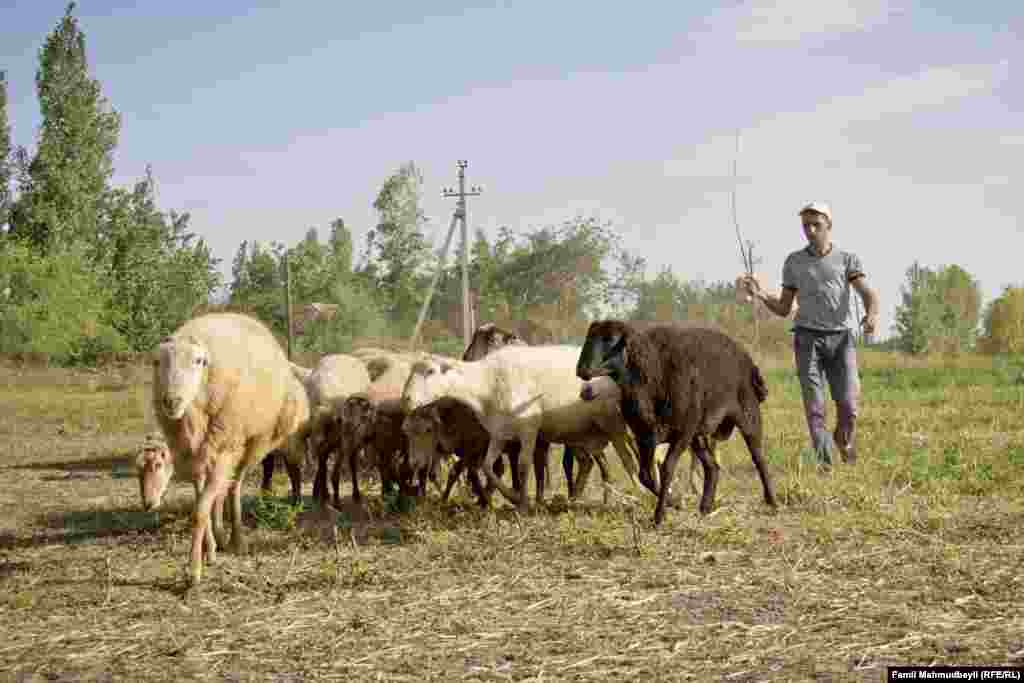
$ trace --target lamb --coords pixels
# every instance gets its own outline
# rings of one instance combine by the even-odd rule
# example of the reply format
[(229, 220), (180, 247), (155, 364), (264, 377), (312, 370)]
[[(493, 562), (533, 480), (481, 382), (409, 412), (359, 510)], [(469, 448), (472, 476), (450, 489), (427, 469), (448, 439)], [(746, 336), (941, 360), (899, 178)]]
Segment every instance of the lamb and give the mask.
[(326, 445), (324, 438), (327, 426), (333, 416), (333, 407), (336, 399), (343, 399), (355, 393), (366, 391), (370, 384), (370, 376), (364, 363), (355, 356), (343, 354), (332, 354), (323, 357), (307, 376), (304, 383), (308, 393), (312, 414), (307, 430), (310, 451), (316, 460), (317, 469), (314, 481), (313, 496), (321, 504), (327, 499), (327, 460), (333, 449)]
[[(404, 413), (396, 396), (381, 395), (372, 385), (369, 391), (354, 394), (344, 399), (334, 399), (332, 410), (332, 417), (328, 422), (324, 439), (325, 447), (338, 448), (340, 456), (336, 461), (332, 472), (333, 500), (336, 507), (340, 502), (340, 477), (343, 460), (348, 460), (352, 479), (353, 501), (358, 502), (362, 499), (358, 479), (358, 457), (361, 450), (367, 451), (376, 462), (380, 474), (382, 487), (386, 487), (389, 482), (397, 483), (404, 494), (414, 493), (409, 483), (413, 474), (407, 466), (408, 441), (401, 429)], [(425, 482), (421, 476), (421, 489)]]
[[(438, 456), (454, 453), (457, 458), (442, 495), (442, 501), (448, 500), (451, 490), (463, 471), (467, 472), (471, 486), (481, 506), (485, 508), (489, 506), (493, 487), (489, 484), (485, 487), (479, 480), (478, 471), (486, 454), (490, 436), (470, 408), (454, 399), (444, 398), (414, 410), (406, 416), (401, 426), (409, 441), (409, 460), (413, 469), (434, 471)], [(537, 455), (534, 459), (534, 471), (539, 496), (543, 496), (546, 474), (547, 443), (538, 437)], [(520, 443), (512, 441), (505, 445), (513, 476), (513, 490), (522, 491), (518, 467)], [(492, 465), (493, 473), (500, 479), (504, 473), (504, 460), (498, 457)]]
[(539, 434), (543, 432), (546, 441), (578, 446), (591, 453), (601, 452), (611, 440), (631, 479), (636, 480), (636, 466), (625, 444), (626, 428), (615, 399), (586, 402), (579, 397), (582, 383), (574, 374), (574, 366), (581, 349), (573, 346), (551, 346), (537, 347), (512, 345), (498, 349), (479, 361), (470, 362), (458, 361), (440, 362), (426, 358), (416, 363), (402, 393), (403, 408), (409, 412), (445, 397), (450, 397), (469, 405), (491, 437), (482, 470), (493, 485), (522, 510), (528, 505), (526, 492), (512, 493), (492, 472), (493, 463), (500, 455), (505, 442), (518, 439), (521, 447), (518, 466), (521, 481), (525, 481), (528, 465), (533, 461)]
[[(707, 515), (713, 507), (719, 471), (714, 455), (716, 442), (729, 438), (735, 426), (740, 429), (763, 484), (765, 503), (776, 506), (772, 485), (762, 455), (762, 421), (760, 405), (767, 397), (767, 387), (756, 364), (744, 348), (729, 336), (710, 327), (663, 324), (639, 330), (618, 319), (592, 322), (577, 364), (576, 376), (585, 380), (609, 375), (620, 387), (622, 412), (640, 445), (640, 477), (645, 486), (658, 497), (654, 520), (656, 527), (663, 521), (669, 488), (678, 458), (688, 445), (703, 467), (704, 483), (699, 511)], [(660, 488), (649, 472), (656, 445), (668, 441), (670, 449), (661, 465)], [(588, 384), (580, 395), (585, 400), (600, 400)]]
[[(295, 439), (309, 419), (309, 400), (304, 386), (294, 375), (282, 348), (266, 325), (246, 315), (231, 313), (204, 314), (187, 322), (159, 345), (154, 363), (154, 405), (156, 416), (177, 467), (191, 474), (198, 494), (193, 519), (188, 579), (194, 587), (201, 581), (204, 550), (207, 560), (214, 560), (215, 545), (208, 542), (211, 514), (218, 500), (230, 493), (233, 517), (231, 544), (235, 552), (244, 553), (247, 547), (241, 521), (241, 489), (248, 469), (259, 462), (273, 449), (284, 445), (292, 461), (300, 451)], [(214, 522), (213, 533), (218, 533), (219, 522)]]

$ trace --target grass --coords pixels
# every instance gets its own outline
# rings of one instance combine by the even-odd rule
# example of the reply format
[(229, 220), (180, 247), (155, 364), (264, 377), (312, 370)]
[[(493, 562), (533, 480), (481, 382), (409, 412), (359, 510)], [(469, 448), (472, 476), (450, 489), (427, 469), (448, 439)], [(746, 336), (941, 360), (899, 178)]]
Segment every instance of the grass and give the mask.
[[(128, 368), (109, 374), (51, 369), (0, 369), (0, 669), (16, 680), (249, 681), (363, 680), (416, 681), (594, 680), (879, 681), (891, 664), (1024, 664), (1024, 538), (1024, 432), (1019, 421), (1024, 399), (1018, 364), (971, 356), (923, 361), (867, 352), (861, 356), (864, 398), (859, 425), (860, 462), (821, 475), (799, 455), (808, 446), (798, 387), (786, 358), (765, 362), (771, 394), (764, 405), (769, 458), (781, 507), (775, 514), (763, 507), (758, 479), (738, 436), (720, 448), (719, 509), (702, 520), (690, 495), (657, 531), (651, 527), (652, 504), (619, 485), (610, 504), (603, 505), (595, 472), (585, 501), (566, 503), (555, 453), (548, 505), (522, 517), (505, 507), (481, 512), (461, 491), (447, 506), (431, 498), (415, 506), (369, 485), (368, 520), (347, 508), (325, 521), (332, 534), (310, 533), (308, 499), (299, 507), (288, 506), (284, 473), (275, 477), (275, 495), (244, 499), (251, 555), (221, 554), (198, 596), (182, 599), (192, 487), (176, 483), (165, 510), (142, 513), (129, 456), (154, 424), (147, 416), (147, 371)], [(255, 495), (258, 471), (247, 489)]]

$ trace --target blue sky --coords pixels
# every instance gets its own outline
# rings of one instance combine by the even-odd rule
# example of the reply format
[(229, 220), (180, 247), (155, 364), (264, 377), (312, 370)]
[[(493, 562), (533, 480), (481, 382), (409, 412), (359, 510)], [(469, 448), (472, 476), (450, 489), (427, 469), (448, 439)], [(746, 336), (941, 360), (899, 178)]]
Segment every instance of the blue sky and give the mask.
[[(493, 235), (501, 224), (521, 229), (560, 222), (581, 212), (611, 220), (624, 231), (626, 247), (648, 259), (651, 275), (667, 264), (681, 277), (731, 280), (741, 268), (729, 212), (734, 130), (741, 130), (737, 198), (743, 235), (756, 243), (763, 281), (777, 288), (785, 255), (803, 244), (796, 209), (811, 198), (832, 201), (835, 243), (857, 253), (882, 297), (882, 328), (889, 330), (906, 268), (916, 259), (927, 265), (960, 264), (979, 279), (987, 299), (1022, 280), (1024, 194), (1014, 190), (1024, 178), (1024, 82), (1012, 67), (1021, 62), (1024, 10), (1016, 2), (918, 3), (893, 0), (800, 0), (624, 4), (574, 2), (284, 3), (195, 2), (144, 3), (84, 1), (76, 6), (94, 75), (123, 121), (114, 182), (129, 185), (152, 163), (161, 207), (190, 211), (193, 229), (209, 241), (226, 270), (242, 239), (295, 243), (310, 228), (343, 216), (359, 243), (376, 219), (371, 204), (383, 180), (403, 162), (413, 159), (425, 174), (424, 203), (432, 234), (446, 227), (453, 203), (440, 197), (441, 186), (454, 184), (456, 159), (469, 159), (469, 182), (485, 184), (486, 193), (470, 203), (470, 223)], [(11, 122), (16, 143), (33, 145), (40, 117), (33, 84), (38, 50), (65, 10), (64, 1), (0, 2), (0, 67), (8, 72)]]

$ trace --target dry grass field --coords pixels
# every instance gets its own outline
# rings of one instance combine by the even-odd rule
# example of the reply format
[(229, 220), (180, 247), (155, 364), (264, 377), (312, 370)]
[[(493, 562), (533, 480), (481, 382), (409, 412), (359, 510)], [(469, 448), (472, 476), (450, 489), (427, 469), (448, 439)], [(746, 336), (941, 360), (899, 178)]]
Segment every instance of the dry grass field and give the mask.
[[(27, 681), (277, 681), (352, 680), (364, 681), (880, 681), (890, 664), (1024, 664), (1024, 388), (1020, 368), (983, 357), (912, 361), (865, 351), (859, 462), (821, 475), (806, 461), (806, 435), (798, 389), (788, 358), (766, 363), (770, 394), (765, 406), (769, 458), (781, 506), (774, 514), (763, 505), (758, 481), (738, 434), (719, 450), (723, 470), (717, 511), (701, 520), (692, 495), (655, 531), (650, 503), (619, 483), (613, 504), (602, 504), (597, 473), (592, 474), (587, 501), (566, 505), (557, 452), (549, 470), (556, 481), (547, 506), (521, 518), (506, 506), (480, 512), (462, 492), (446, 507), (432, 497), (413, 510), (403, 510), (371, 485), (370, 521), (339, 515), (336, 539), (296, 517), (278, 498), (259, 499), (256, 479), (246, 488), (252, 555), (222, 554), (196, 595), (183, 596), (192, 487), (176, 483), (165, 511), (142, 513), (130, 455), (154, 424), (148, 416), (148, 370), (132, 367), (98, 372), (2, 367), (0, 377), (0, 679)], [(286, 496), (284, 472), (275, 477), (276, 495)]]

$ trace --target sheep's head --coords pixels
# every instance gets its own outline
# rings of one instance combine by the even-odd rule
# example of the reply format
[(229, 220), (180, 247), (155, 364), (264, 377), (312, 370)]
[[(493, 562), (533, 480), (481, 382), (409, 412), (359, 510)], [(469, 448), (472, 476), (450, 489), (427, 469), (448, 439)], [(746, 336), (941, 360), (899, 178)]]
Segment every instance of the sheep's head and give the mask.
[(148, 438), (137, 455), (135, 462), (136, 470), (139, 478), (142, 506), (144, 510), (153, 510), (160, 507), (163, 497), (174, 474), (174, 458), (167, 445), (161, 440), (153, 438)]
[(209, 353), (201, 342), (193, 338), (166, 338), (158, 347), (154, 361), (155, 374), (154, 388), (157, 407), (165, 416), (173, 420), (181, 419), (189, 407), (199, 394), (207, 375), (209, 364)]
[(436, 405), (432, 404), (418, 409), (406, 415), (403, 421), (402, 429), (408, 439), (409, 445), (408, 461), (415, 472), (421, 468), (430, 466), (437, 455), (449, 452), (451, 449), (444, 438), (444, 431)]
[(334, 443), (340, 443), (342, 456), (347, 457), (355, 449), (369, 441), (372, 435), (377, 418), (377, 407), (369, 397), (363, 394), (355, 394), (345, 399), (340, 410), (336, 411), (331, 427), (330, 440)]
[(632, 331), (628, 324), (618, 320), (604, 320), (591, 323), (577, 364), (576, 375), (586, 381), (597, 377), (608, 376), (617, 382), (623, 381), (626, 376), (626, 344)]
[(515, 333), (498, 327), (493, 323), (485, 323), (477, 328), (469, 345), (462, 356), (462, 361), (476, 361), (483, 358), (496, 349), (511, 345), (525, 345), (524, 341)]
[(402, 408), (404, 412), (410, 413), (419, 408), (449, 395), (452, 382), (459, 373), (458, 368), (452, 364), (434, 359), (426, 358), (414, 363), (402, 393)]

